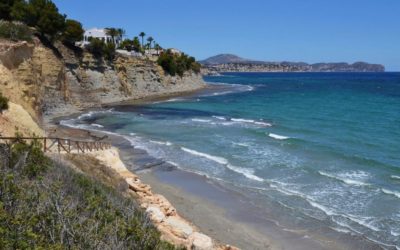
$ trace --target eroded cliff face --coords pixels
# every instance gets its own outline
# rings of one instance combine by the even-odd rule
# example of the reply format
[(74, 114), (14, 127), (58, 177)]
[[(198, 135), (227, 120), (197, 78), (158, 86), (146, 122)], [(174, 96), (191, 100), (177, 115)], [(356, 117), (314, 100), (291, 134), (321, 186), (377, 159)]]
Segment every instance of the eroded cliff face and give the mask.
[(0, 44), (0, 91), (12, 101), (24, 107), (35, 120), (41, 122), (43, 117), (57, 115), (64, 115), (76, 112), (81, 109), (91, 107), (133, 99), (138, 99), (151, 96), (176, 93), (195, 90), (205, 86), (200, 74), (187, 73), (182, 77), (174, 77), (167, 75), (157, 63), (148, 59), (118, 56), (113, 62), (106, 62), (101, 59), (95, 58), (90, 53), (82, 52), (80, 55), (60, 44), (51, 49), (43, 45), (40, 41), (36, 40), (31, 44), (24, 42), (17, 43), (3, 40)]
[(66, 95), (59, 90), (65, 88), (64, 69), (63, 62), (58, 58), (54, 54), (51, 50), (45, 48), (39, 44), (29, 44), (25, 42), (16, 43), (2, 42), (0, 46), (0, 91), (13, 102), (21, 105), (35, 120), (39, 120), (42, 112), (43, 103), (46, 101), (45, 97), (47, 92), (54, 92), (61, 96)]

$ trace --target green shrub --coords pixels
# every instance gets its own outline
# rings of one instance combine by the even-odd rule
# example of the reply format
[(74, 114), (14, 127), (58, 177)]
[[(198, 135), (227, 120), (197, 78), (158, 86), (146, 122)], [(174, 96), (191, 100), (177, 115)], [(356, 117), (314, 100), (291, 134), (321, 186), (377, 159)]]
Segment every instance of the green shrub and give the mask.
[(1, 91), (0, 93), (0, 112), (3, 112), (3, 110), (7, 110), (9, 108), (8, 103), (8, 99), (2, 95)]
[(27, 41), (31, 41), (32, 39), (32, 32), (30, 28), (25, 24), (20, 22), (12, 22), (1, 20), (0, 21), (0, 37), (13, 40), (16, 41), (22, 40)]
[(108, 60), (113, 60), (115, 56), (115, 45), (112, 43), (106, 43), (103, 41), (97, 38), (93, 38), (89, 40), (91, 41), (87, 47), (88, 51), (98, 58), (103, 57)]
[[(37, 141), (30, 144), (17, 140), (10, 151), (4, 144), (0, 144), (0, 249), (149, 249), (176, 249), (170, 244), (160, 240), (160, 234), (133, 200), (125, 197), (112, 188), (104, 185), (86, 175), (76, 172), (69, 167), (61, 163), (52, 161), (40, 151), (40, 145)], [(31, 171), (26, 172), (27, 168), (31, 170), (33, 165), (36, 173), (31, 176)]]
[(162, 53), (158, 59), (158, 63), (164, 70), (166, 72), (172, 76), (178, 75), (181, 77), (183, 76), (185, 72), (189, 71), (193, 71), (199, 74), (201, 65), (197, 63), (194, 57), (190, 57), (187, 55), (183, 53), (179, 54), (173, 53), (169, 50), (166, 50), (168, 51)]
[(63, 41), (66, 43), (74, 45), (76, 41), (77, 42), (80, 41), (83, 39), (84, 31), (81, 23), (75, 20), (69, 19), (67, 19), (65, 23), (65, 29), (62, 36)]
[(66, 16), (59, 13), (57, 6), (50, 0), (30, 0), (26, 1), (19, 1), (15, 2), (12, 8), (11, 15), (15, 21), (16, 20), (21, 21), (32, 27), (35, 27), (42, 36), (46, 35), (52, 40), (60, 33), (65, 29), (65, 20)]

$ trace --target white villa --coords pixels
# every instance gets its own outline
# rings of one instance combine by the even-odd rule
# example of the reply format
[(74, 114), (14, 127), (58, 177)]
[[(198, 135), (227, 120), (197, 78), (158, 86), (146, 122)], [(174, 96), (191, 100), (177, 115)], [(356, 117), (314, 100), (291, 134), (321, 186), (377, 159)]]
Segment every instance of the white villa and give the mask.
[[(106, 29), (103, 29), (94, 28), (86, 30), (85, 30), (83, 38), (83, 41), (75, 43), (79, 46), (84, 46), (89, 44), (91, 38), (97, 38), (105, 42), (112, 42), (113, 40), (111, 36), (107, 35)], [(122, 39), (122, 37), (118, 36), (116, 37), (114, 37), (115, 42), (117, 46), (121, 43)]]

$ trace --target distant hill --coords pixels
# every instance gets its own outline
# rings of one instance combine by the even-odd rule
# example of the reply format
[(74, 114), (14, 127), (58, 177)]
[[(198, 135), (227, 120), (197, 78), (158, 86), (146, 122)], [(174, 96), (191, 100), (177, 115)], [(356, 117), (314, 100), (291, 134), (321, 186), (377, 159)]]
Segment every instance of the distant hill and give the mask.
[(200, 61), (201, 64), (206, 65), (224, 64), (233, 63), (264, 63), (260, 61), (259, 62), (257, 61), (245, 59), (233, 54), (218, 54), (220, 55), (213, 56), (206, 59), (202, 61)]
[(200, 62), (205, 69), (204, 74), (214, 74), (220, 72), (385, 72), (385, 66), (378, 64), (372, 64), (364, 62), (358, 62), (351, 64), (343, 62), (337, 63), (320, 63), (310, 64), (303, 62), (287, 62), (289, 61), (276, 62), (260, 61), (243, 58), (233, 54), (220, 54), (201, 61)]

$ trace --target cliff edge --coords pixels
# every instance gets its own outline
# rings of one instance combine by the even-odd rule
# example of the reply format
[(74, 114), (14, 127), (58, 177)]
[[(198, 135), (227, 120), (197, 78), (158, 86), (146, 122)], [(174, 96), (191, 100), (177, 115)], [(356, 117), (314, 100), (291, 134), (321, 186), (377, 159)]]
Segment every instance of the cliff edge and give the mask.
[(106, 104), (155, 96), (191, 91), (205, 87), (201, 75), (190, 71), (181, 76), (169, 76), (156, 62), (146, 58), (138, 58), (119, 55), (111, 62), (98, 58), (87, 52), (68, 48), (59, 42), (50, 47), (46, 46), (36, 38), (32, 43), (22, 42), (12, 42), (8, 40), (0, 40), (0, 91), (11, 101), (20, 105), (39, 123), (43, 122), (43, 117), (71, 114), (85, 108), (100, 106)]

